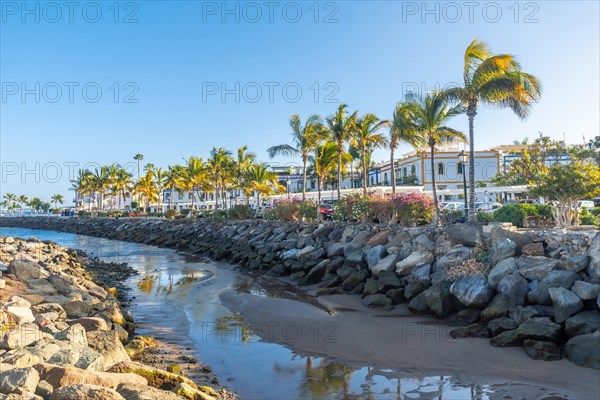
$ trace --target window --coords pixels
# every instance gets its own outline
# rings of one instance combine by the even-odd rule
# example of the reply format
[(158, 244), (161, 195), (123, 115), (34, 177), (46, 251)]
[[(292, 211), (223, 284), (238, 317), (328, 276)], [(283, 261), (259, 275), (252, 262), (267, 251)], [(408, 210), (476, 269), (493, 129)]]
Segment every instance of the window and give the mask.
[(372, 185), (374, 185), (374, 178), (372, 177), (370, 178), (371, 184)]
[(315, 183), (314, 179), (313, 181), (312, 179), (310, 185), (312, 187), (310, 188), (314, 190), (316, 186)]
[(403, 170), (403, 177), (407, 177), (407, 167), (404, 167)]
[(443, 163), (439, 163), (438, 166), (438, 173), (439, 175), (443, 175), (444, 173), (444, 165)]
[(298, 181), (297, 183), (297, 187), (298, 191), (302, 191), (303, 186), (303, 182), (302, 181)]
[(463, 170), (463, 163), (459, 162), (458, 165), (458, 174), (462, 174), (464, 173)]
[(384, 181), (387, 185), (388, 181), (388, 174), (386, 171), (384, 174)]
[(179, 200), (183, 200), (183, 195), (182, 194), (178, 194), (178, 198)]
[(416, 168), (413, 164), (411, 167), (411, 174), (412, 176), (416, 176)]

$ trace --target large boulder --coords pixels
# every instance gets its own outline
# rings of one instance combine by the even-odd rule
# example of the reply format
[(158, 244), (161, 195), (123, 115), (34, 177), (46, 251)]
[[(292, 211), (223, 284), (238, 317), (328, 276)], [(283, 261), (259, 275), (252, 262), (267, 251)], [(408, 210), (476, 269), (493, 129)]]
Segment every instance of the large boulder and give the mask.
[(560, 360), (562, 357), (560, 349), (555, 343), (542, 341), (532, 340), (524, 340), (524, 346), (526, 353), (533, 359), (538, 360), (551, 361)]
[(382, 271), (379, 276), (377, 284), (377, 290), (381, 293), (385, 293), (390, 290), (399, 288), (402, 286), (402, 282), (395, 272), (391, 271)]
[(482, 276), (460, 276), (450, 287), (451, 293), (464, 305), (468, 307), (481, 308), (485, 308), (494, 296), (494, 290), (490, 288), (486, 277)]
[(598, 331), (593, 333), (577, 336), (570, 339), (565, 346), (565, 353), (568, 359), (577, 365), (590, 368), (600, 369), (600, 331)]
[(388, 241), (391, 234), (392, 233), (388, 230), (382, 230), (369, 239), (365, 244), (365, 246), (371, 247), (388, 244), (387, 243)]
[(483, 244), (483, 234), (482, 227), (476, 224), (468, 224), (462, 223), (460, 224), (453, 224), (447, 227), (445, 232), (448, 238), (452, 243), (457, 244), (461, 244), (469, 246), (474, 246)]
[(130, 373), (116, 373), (92, 371), (83, 370), (78, 368), (60, 366), (43, 363), (39, 363), (33, 367), (38, 371), (41, 379), (49, 383), (55, 389), (74, 384), (89, 384), (107, 387), (115, 389), (119, 385), (124, 383), (142, 385), (147, 385), (148, 381), (142, 376)]
[(26, 392), (34, 393), (40, 378), (38, 373), (33, 367), (28, 367), (26, 368), (15, 368), (0, 372), (0, 389), (1, 393), (9, 394), (12, 393), (19, 394)]
[(582, 278), (578, 274), (572, 271), (560, 270), (553, 270), (546, 277), (539, 282), (537, 286), (528, 293), (528, 303), (547, 305), (553, 304), (549, 293), (549, 288), (554, 288), (561, 287), (567, 289), (571, 289), (576, 281)]
[(527, 280), (518, 274), (508, 274), (503, 277), (498, 285), (498, 291), (504, 299), (506, 304), (510, 307), (513, 308), (517, 306), (525, 304), (525, 301), (529, 288)]
[(435, 313), (438, 317), (443, 317), (456, 310), (456, 299), (450, 290), (450, 283), (445, 282), (441, 283), (438, 283), (432, 286), (423, 292), (425, 295), (425, 301), (429, 309)]
[(344, 255), (344, 244), (343, 244), (339, 242), (333, 242), (327, 246), (326, 251), (327, 258), (331, 258)]
[(559, 260), (554, 259), (541, 256), (522, 256), (516, 259), (516, 263), (521, 274), (530, 281), (535, 280), (541, 280), (547, 276), (551, 271), (558, 268), (560, 264)]
[(482, 322), (487, 322), (499, 318), (503, 317), (508, 316), (509, 312), (511, 308), (502, 294), (497, 294), (488, 305), (488, 306), (481, 311), (480, 317)]
[(11, 306), (6, 307), (6, 312), (12, 315), (20, 325), (21, 324), (31, 323), (35, 321), (35, 318), (30, 308), (25, 307)]
[(390, 254), (384, 258), (379, 261), (376, 265), (370, 267), (371, 272), (374, 276), (378, 276), (381, 272), (386, 271), (393, 271), (398, 261), (398, 255), (394, 254)]
[(366, 251), (366, 259), (368, 267), (371, 268), (377, 265), (387, 254), (386, 248), (382, 245), (378, 245), (373, 247)]
[(42, 270), (38, 263), (34, 262), (34, 261), (14, 259), (14, 260), (10, 262), (7, 268), (7, 274), (13, 274), (20, 282), (26, 282), (36, 279), (40, 279), (42, 275)]
[(410, 275), (415, 267), (419, 264), (423, 263), (426, 264), (430, 264), (434, 261), (435, 257), (431, 252), (425, 251), (415, 251), (408, 256), (404, 259), (396, 263), (396, 272), (400, 275)]
[(576, 294), (564, 288), (550, 288), (549, 293), (553, 303), (556, 322), (561, 323), (567, 320), (570, 316), (575, 314), (583, 308), (583, 302)]
[(54, 338), (61, 340), (67, 340), (75, 344), (87, 346), (88, 344), (85, 328), (79, 324), (74, 324), (65, 329), (54, 334)]
[(73, 319), (87, 317), (89, 316), (93, 309), (93, 306), (89, 303), (78, 300), (74, 300), (76, 301), (71, 301), (62, 305), (62, 306), (68, 317)]
[(510, 257), (499, 262), (492, 268), (488, 275), (488, 282), (491, 288), (497, 289), (500, 282), (504, 276), (516, 272), (518, 268), (513, 257)]
[(363, 264), (364, 260), (364, 254), (360, 245), (353, 243), (347, 243), (344, 247), (344, 251), (345, 263), (352, 266), (358, 266)]
[(572, 271), (576, 272), (580, 272), (584, 270), (588, 266), (590, 257), (586, 254), (576, 254), (572, 255), (567, 253), (566, 255), (562, 255), (560, 259), (561, 263), (561, 268)]
[(75, 384), (56, 389), (51, 395), (50, 400), (125, 400), (124, 397), (112, 389), (94, 385), (84, 384)]
[(361, 304), (366, 307), (371, 308), (379, 308), (390, 309), (394, 306), (392, 300), (383, 294), (375, 294), (373, 295), (369, 295), (362, 299)]
[(592, 300), (597, 298), (600, 291), (600, 285), (582, 281), (576, 281), (571, 289), (574, 293), (578, 295), (582, 300)]
[(536, 317), (530, 319), (522, 324), (517, 328), (517, 332), (520, 339), (524, 340), (529, 339), (545, 341), (555, 342), (559, 339), (561, 332), (561, 325), (553, 322), (549, 318), (543, 317)]
[(495, 265), (499, 262), (506, 259), (514, 256), (516, 252), (517, 244), (513, 241), (507, 238), (503, 238), (496, 239), (492, 244), (489, 255), (489, 261), (491, 265)]
[(589, 274), (592, 279), (600, 279), (600, 232), (595, 235), (595, 236), (590, 245), (588, 249), (588, 254), (590, 258), (589, 261), (588, 270)]
[[(157, 399), (164, 400), (184, 400), (185, 398), (175, 393), (157, 389), (155, 387), (127, 384), (122, 384), (117, 389), (118, 393), (122, 395), (127, 400), (153, 400)], [(196, 386), (187, 385), (194, 389)]]
[(130, 373), (139, 375), (146, 378), (148, 380), (148, 384), (153, 387), (165, 390), (171, 390), (181, 383), (185, 383), (195, 388), (198, 386), (195, 383), (189, 379), (181, 375), (160, 370), (156, 368), (135, 362), (120, 362), (112, 367), (108, 372), (121, 373)]
[(102, 366), (98, 369), (106, 371), (115, 364), (122, 362), (126, 362), (131, 361), (119, 338), (118, 332), (113, 330), (109, 331), (103, 331), (99, 330), (87, 332), (87, 341), (90, 348), (102, 355)]
[(491, 238), (492, 242), (496, 241), (501, 238), (507, 238), (511, 240), (517, 244), (517, 254), (520, 254), (523, 246), (533, 242), (530, 238), (525, 235), (521, 234), (517, 232), (508, 230), (498, 226), (491, 229)]
[(583, 311), (569, 318), (565, 322), (565, 333), (570, 337), (591, 333), (600, 330), (600, 312), (596, 311)]

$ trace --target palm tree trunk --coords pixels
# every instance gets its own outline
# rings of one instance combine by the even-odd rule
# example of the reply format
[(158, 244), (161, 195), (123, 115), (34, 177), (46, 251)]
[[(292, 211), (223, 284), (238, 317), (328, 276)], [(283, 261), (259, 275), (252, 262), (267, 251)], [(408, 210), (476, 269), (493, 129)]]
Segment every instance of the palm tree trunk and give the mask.
[(367, 147), (363, 146), (362, 151), (362, 159), (363, 179), (363, 191), (365, 195), (367, 195), (368, 183), (368, 173), (366, 167), (366, 148)]
[(174, 209), (174, 195), (175, 197), (174, 190), (174, 185), (171, 186), (170, 201), (170, 209)]
[(468, 222), (472, 223), (476, 223), (475, 202), (475, 177), (474, 154), (474, 118), (476, 114), (476, 104), (470, 101), (469, 105), (469, 109), (467, 114), (469, 122), (469, 193), (468, 216)]
[(432, 223), (432, 225), (437, 226), (439, 222), (439, 204), (437, 196), (437, 192), (435, 174), (435, 146), (431, 146), (431, 165), (432, 173), (431, 171), (432, 185), (432, 191), (434, 203), (435, 211)]
[(395, 145), (390, 145), (390, 160), (391, 172), (390, 174), (392, 182), (392, 195), (396, 195), (396, 178), (394, 160)]
[(337, 148), (338, 155), (337, 176), (338, 182), (337, 195), (338, 201), (341, 197), (341, 182), (342, 184), (341, 175), (341, 166), (342, 160), (343, 146), (343, 142), (339, 141), (338, 142), (338, 150)]
[(307, 173), (307, 166), (308, 154), (304, 153), (302, 157), (303, 159), (303, 188), (302, 201), (304, 202), (306, 197), (306, 193)]
[[(320, 176), (317, 176), (317, 181), (318, 197), (317, 208), (316, 206), (317, 212), (317, 221), (318, 223), (321, 219), (320, 209), (321, 201), (321, 200), (322, 180)], [(339, 198), (339, 184), (338, 186), (338, 200)]]

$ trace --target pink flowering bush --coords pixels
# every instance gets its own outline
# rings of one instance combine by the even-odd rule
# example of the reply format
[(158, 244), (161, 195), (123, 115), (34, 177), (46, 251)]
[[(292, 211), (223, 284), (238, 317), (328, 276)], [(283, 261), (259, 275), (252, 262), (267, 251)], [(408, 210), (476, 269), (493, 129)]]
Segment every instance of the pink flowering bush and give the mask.
[(434, 202), (432, 198), (422, 193), (415, 192), (411, 193), (401, 193), (392, 198), (391, 198), (397, 211), (397, 217), (399, 222), (414, 225), (430, 223), (433, 217), (434, 211)]
[(317, 211), (317, 204), (313, 201), (307, 201), (303, 202), (300, 198), (296, 197), (292, 197), (273, 201), (273, 207), (269, 211), (267, 218), (290, 222), (293, 221), (311, 221), (316, 219)]
[(355, 194), (344, 197), (335, 205), (336, 219), (343, 220), (365, 222), (378, 222), (387, 224), (394, 223), (401, 223), (411, 225), (417, 225), (431, 222), (434, 211), (433, 199), (424, 194), (415, 192), (413, 193), (401, 193), (394, 196), (377, 195), (377, 194), (366, 196), (359, 194)]

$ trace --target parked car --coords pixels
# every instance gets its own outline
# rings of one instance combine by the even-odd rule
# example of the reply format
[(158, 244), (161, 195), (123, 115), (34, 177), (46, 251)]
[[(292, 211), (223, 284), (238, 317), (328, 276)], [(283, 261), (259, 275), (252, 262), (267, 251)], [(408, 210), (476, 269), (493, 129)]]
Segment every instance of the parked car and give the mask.
[(323, 220), (330, 220), (332, 219), (334, 214), (333, 205), (333, 201), (329, 201), (325, 200), (326, 201), (322, 201), (319, 210), (320, 215)]
[(600, 197), (596, 198), (595, 198), (593, 202), (594, 202), (594, 206), (600, 208)]
[(443, 203), (443, 209), (446, 210), (460, 210), (464, 209), (464, 203), (462, 202), (449, 202), (447, 203)]
[(492, 202), (478, 202), (476, 203), (475, 204), (475, 208), (477, 212), (492, 213), (497, 209), (502, 207), (502, 203)]
[(589, 210), (595, 207), (595, 201), (593, 200), (580, 200), (578, 203), (578, 208), (581, 209), (585, 207), (586, 208)]

